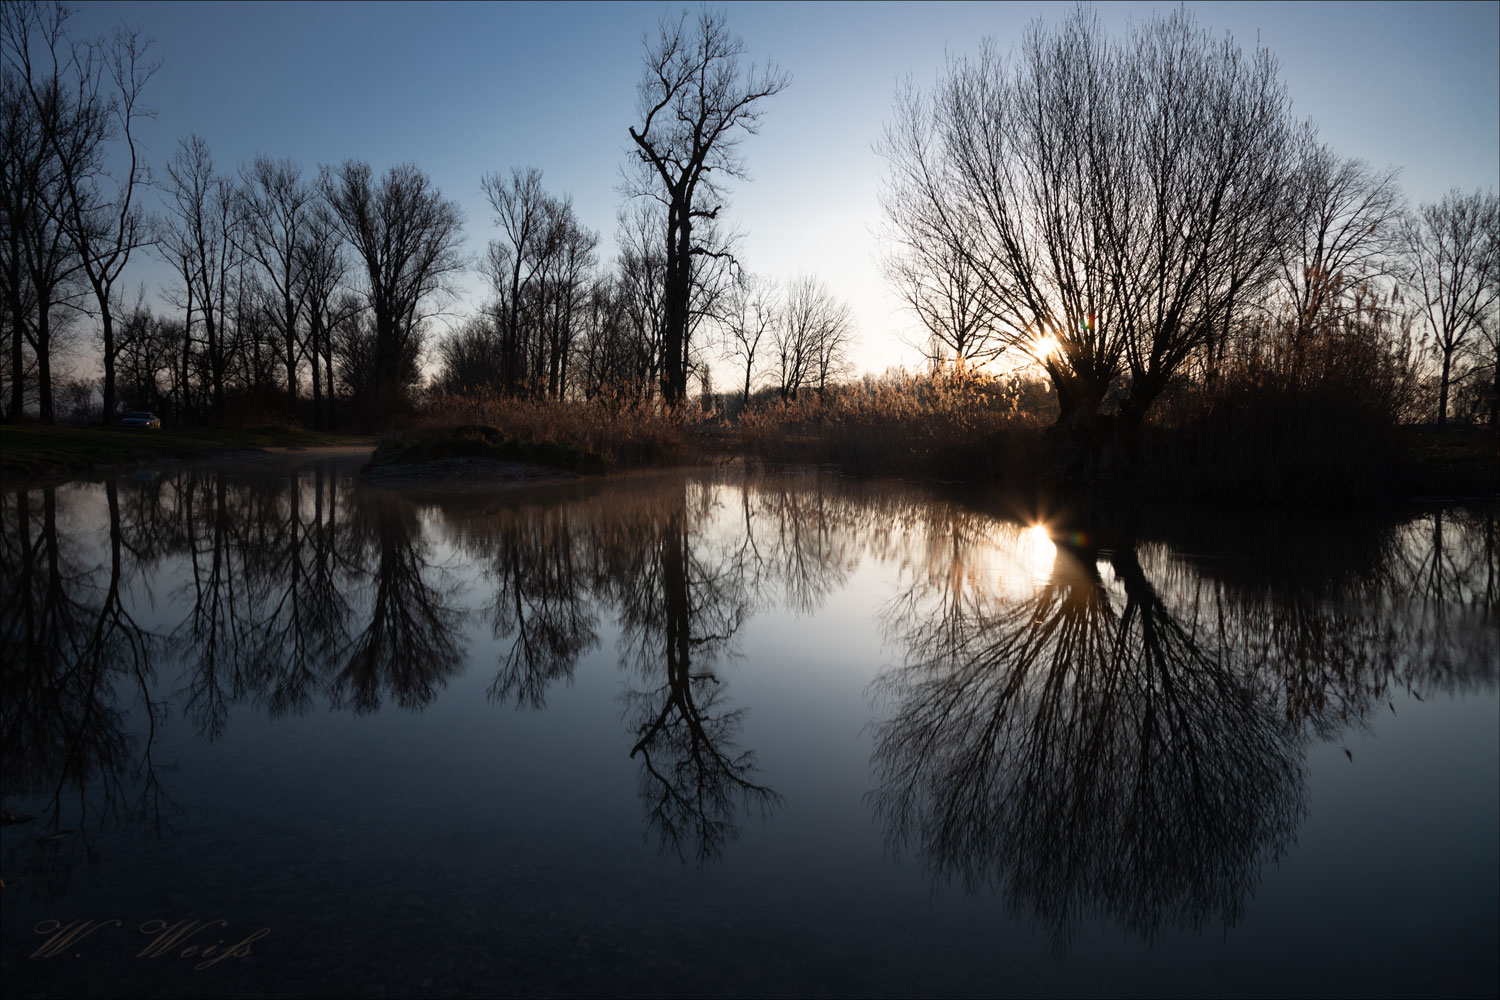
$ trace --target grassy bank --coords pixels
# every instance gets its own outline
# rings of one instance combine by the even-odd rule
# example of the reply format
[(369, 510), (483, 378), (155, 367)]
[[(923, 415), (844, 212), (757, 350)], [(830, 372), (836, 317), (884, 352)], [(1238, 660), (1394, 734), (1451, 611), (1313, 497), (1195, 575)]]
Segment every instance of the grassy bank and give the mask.
[(34, 426), (0, 426), (0, 478), (9, 483), (56, 475), (80, 475), (111, 468), (129, 467), (141, 462), (200, 459), (235, 451), (262, 451), (275, 448), (297, 449), (374, 444), (370, 437), (311, 431), (267, 428), (136, 430)]

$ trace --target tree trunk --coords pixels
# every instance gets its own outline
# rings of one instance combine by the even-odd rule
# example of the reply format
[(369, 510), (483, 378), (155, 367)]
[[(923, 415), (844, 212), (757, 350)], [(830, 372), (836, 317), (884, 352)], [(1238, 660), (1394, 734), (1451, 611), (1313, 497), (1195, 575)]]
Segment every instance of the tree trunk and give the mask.
[(1444, 349), (1440, 381), (1440, 387), (1437, 426), (1442, 429), (1446, 426), (1447, 418), (1446, 410), (1448, 402), (1452, 355), (1452, 349)]
[(323, 347), (325, 352), (326, 374), (327, 394), (328, 398), (327, 417), (328, 424), (331, 428), (334, 408), (334, 377), (333, 354), (328, 334), (325, 334)]
[(313, 427), (318, 428), (323, 427), (323, 411), (321, 395), (320, 354), (320, 331), (318, 322), (310, 317), (309, 332), (309, 352), (311, 357), (312, 417)]
[(676, 218), (675, 243), (672, 239), (673, 229), (669, 222), (668, 264), (664, 291), (665, 305), (665, 328), (663, 332), (661, 384), (664, 401), (673, 408), (684, 398), (686, 391), (685, 361), (687, 344), (688, 309), (691, 292), (691, 226), (685, 206), (673, 205), (673, 214)]
[(42, 423), (49, 425), (54, 424), (55, 420), (50, 363), (50, 326), (49, 317), (45, 310), (39, 310), (38, 315), (36, 340), (33, 346), (38, 366), (38, 392), (39, 416)]
[(102, 395), (103, 412), (102, 417), (105, 426), (109, 426), (112, 421), (114, 413), (116, 389), (115, 382), (115, 347), (112, 315), (107, 303), (107, 296), (100, 296), (103, 351), (104, 381)]
[(295, 420), (298, 400), (298, 384), (296, 370), (295, 308), (288, 297), (284, 302), (285, 330), (285, 362), (287, 375), (289, 416)]
[(21, 299), (20, 250), (17, 241), (12, 241), (13, 265), (8, 276), (8, 304), (12, 321), (11, 368), (12, 381), (11, 392), (11, 405), (8, 419), (16, 424), (22, 421), (24, 414), (24, 345), (25, 309)]
[(1492, 389), (1492, 395), (1490, 403), (1490, 426), (1492, 430), (1500, 430), (1500, 350), (1497, 350), (1497, 355), (1494, 361), (1494, 375)]

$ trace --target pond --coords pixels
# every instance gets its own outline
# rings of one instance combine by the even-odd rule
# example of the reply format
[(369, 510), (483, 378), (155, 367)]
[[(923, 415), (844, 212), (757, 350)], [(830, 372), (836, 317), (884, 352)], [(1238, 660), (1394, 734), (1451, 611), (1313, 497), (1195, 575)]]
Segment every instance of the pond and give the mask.
[(507, 490), (419, 493), (364, 484), (356, 456), (306, 456), (177, 468), (4, 494), (0, 501), (0, 647), (3, 651), (3, 811), (0, 833), (0, 955), (7, 996), (626, 994), (636, 995), (1495, 994), (1500, 985), (1500, 531), (1494, 506), (1354, 513), (1018, 512), (982, 493), (729, 469), (678, 471)]

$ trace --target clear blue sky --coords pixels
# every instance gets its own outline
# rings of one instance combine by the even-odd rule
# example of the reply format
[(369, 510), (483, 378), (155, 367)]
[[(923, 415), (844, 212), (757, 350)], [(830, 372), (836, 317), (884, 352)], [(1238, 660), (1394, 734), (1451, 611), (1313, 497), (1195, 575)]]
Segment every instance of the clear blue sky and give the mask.
[[(221, 169), (232, 170), (258, 152), (300, 160), (311, 175), (318, 164), (365, 158), (377, 168), (412, 160), (465, 209), (469, 242), (476, 255), (494, 231), (478, 185), (482, 174), (516, 165), (539, 166), (550, 191), (571, 194), (582, 221), (603, 233), (605, 255), (612, 253), (619, 180), (641, 67), (642, 37), (682, 7), (659, 4), (367, 4), (140, 3), (89, 3), (74, 22), (86, 34), (127, 20), (154, 37), (162, 67), (146, 93), (159, 118), (145, 132), (152, 163), (164, 163), (179, 138), (195, 131), (207, 140)], [(878, 160), (871, 148), (891, 110), (893, 90), (908, 75), (922, 85), (935, 79), (947, 53), (973, 52), (984, 35), (1009, 48), (1029, 20), (1062, 18), (1070, 4), (730, 4), (727, 16), (755, 59), (771, 58), (792, 75), (792, 85), (768, 106), (763, 131), (743, 146), (752, 180), (734, 191), (731, 219), (748, 234), (744, 264), (778, 278), (813, 271), (853, 305), (862, 337), (857, 367), (871, 371), (916, 358), (898, 339), (914, 325), (885, 291), (876, 262)], [(1435, 199), (1449, 188), (1500, 187), (1500, 3), (1431, 4), (1189, 3), (1203, 28), (1232, 32), (1247, 48), (1259, 40), (1278, 56), (1299, 117), (1311, 118), (1339, 152), (1403, 170), (1403, 187), (1412, 202)], [(1176, 6), (1119, 2), (1098, 8), (1109, 27), (1122, 27)], [(167, 278), (163, 266), (144, 260), (131, 276), (152, 288)], [(483, 285), (476, 275), (467, 282), (476, 303)]]

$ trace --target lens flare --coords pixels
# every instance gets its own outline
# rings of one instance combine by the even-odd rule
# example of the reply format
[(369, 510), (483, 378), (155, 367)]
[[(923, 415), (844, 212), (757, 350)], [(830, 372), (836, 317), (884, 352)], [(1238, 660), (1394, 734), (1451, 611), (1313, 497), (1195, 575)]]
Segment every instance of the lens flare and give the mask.
[(1029, 527), (1022, 533), (1018, 550), (1018, 556), (1027, 573), (1035, 581), (1044, 581), (1050, 577), (1055, 562), (1057, 550), (1050, 536), (1048, 528), (1041, 523)]

